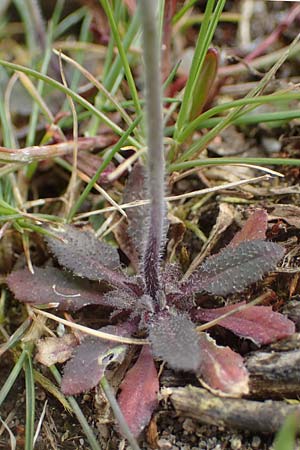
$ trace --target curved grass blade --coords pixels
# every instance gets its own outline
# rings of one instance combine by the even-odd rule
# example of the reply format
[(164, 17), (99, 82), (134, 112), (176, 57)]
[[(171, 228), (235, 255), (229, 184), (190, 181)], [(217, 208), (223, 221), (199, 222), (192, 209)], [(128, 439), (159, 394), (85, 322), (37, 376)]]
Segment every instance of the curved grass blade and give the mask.
[[(86, 436), (90, 446), (92, 450), (101, 450), (101, 447), (95, 436), (95, 435), (92, 429), (89, 425), (85, 416), (79, 406), (74, 397), (68, 395), (67, 399), (71, 406), (73, 411), (77, 418)], [(62, 383), (61, 382), (61, 377), (56, 367), (51, 365), (50, 370), (58, 384)]]
[(117, 420), (123, 435), (126, 437), (131, 446), (132, 450), (141, 450), (126, 421), (119, 406), (114, 394), (110, 386), (105, 377), (101, 378), (101, 386), (109, 402), (112, 409)]
[(24, 348), (21, 354), (15, 364), (12, 370), (6, 380), (0, 391), (0, 407), (6, 398), (13, 385), (22, 369), (25, 360), (27, 356), (27, 352)]
[(34, 434), (35, 408), (35, 387), (33, 371), (32, 362), (32, 356), (31, 351), (27, 343), (26, 353), (26, 357), (24, 363), (25, 380), (26, 394), (26, 415), (25, 438), (25, 450), (33, 450)]

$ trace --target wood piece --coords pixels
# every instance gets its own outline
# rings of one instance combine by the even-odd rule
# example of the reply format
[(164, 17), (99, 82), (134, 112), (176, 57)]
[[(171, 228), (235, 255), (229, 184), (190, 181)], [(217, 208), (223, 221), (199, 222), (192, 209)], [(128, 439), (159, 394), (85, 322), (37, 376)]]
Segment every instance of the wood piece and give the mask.
[(246, 360), (246, 365), (250, 375), (250, 396), (262, 398), (298, 398), (300, 393), (300, 334), (294, 334), (291, 338), (281, 341), (279, 341), (263, 351), (256, 351), (249, 355)]
[(296, 414), (300, 416), (300, 405), (290, 405), (282, 401), (275, 401), (269, 400), (262, 402), (242, 399), (222, 398), (214, 395), (201, 388), (190, 386), (180, 388), (170, 388), (166, 389), (168, 395), (176, 411), (179, 415), (195, 419), (203, 423), (211, 424), (222, 427), (226, 427), (247, 430), (254, 432), (265, 433), (275, 433), (283, 423), (286, 417), (291, 414)]
[[(245, 359), (246, 366), (249, 372), (250, 393), (247, 398), (270, 399), (294, 398), (298, 399), (300, 395), (300, 334), (296, 333), (292, 337), (277, 342), (267, 347), (263, 350), (257, 350), (248, 355)], [(194, 375), (187, 373), (175, 373), (165, 368), (161, 378), (161, 385), (165, 387), (179, 387), (188, 384), (197, 384), (197, 380)]]

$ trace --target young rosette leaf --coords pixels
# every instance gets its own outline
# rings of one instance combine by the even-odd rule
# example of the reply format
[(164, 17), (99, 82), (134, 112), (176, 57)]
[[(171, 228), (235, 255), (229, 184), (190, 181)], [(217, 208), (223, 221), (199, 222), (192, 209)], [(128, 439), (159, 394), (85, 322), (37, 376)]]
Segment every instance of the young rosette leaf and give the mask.
[(261, 279), (268, 272), (275, 269), (278, 262), (284, 255), (284, 251), (283, 247), (275, 243), (258, 240), (243, 241), (237, 247), (227, 247), (219, 253), (208, 258), (200, 268), (195, 271), (185, 283), (185, 291), (192, 292), (196, 292), (205, 291), (213, 295), (218, 295), (225, 296), (229, 294), (243, 291), (249, 285)]
[[(237, 335), (251, 340), (258, 345), (265, 345), (295, 334), (295, 324), (281, 313), (272, 311), (272, 306), (250, 306), (219, 321), (218, 325), (230, 330)], [(241, 306), (245, 305), (244, 301), (237, 304), (226, 306), (221, 308), (209, 309), (198, 308), (193, 317), (194, 320), (208, 322), (217, 318)]]
[(86, 231), (82, 231), (70, 225), (66, 225), (63, 227), (51, 231), (58, 237), (47, 236), (46, 239), (51, 252), (55, 255), (61, 265), (71, 271), (78, 276), (87, 278), (91, 280), (104, 280), (112, 284), (121, 285), (126, 284), (126, 277), (118, 270), (120, 266), (118, 250), (98, 240), (93, 233)]
[(159, 383), (158, 376), (151, 351), (149, 346), (144, 346), (140, 354), (138, 359), (132, 368), (127, 373), (121, 385), (121, 392), (118, 398), (118, 403), (126, 421), (134, 437), (138, 437), (150, 420), (153, 412), (158, 404), (157, 394), (159, 390)]
[(228, 347), (224, 347), (218, 346), (214, 340), (206, 333), (199, 333), (199, 347), (202, 355), (201, 362), (199, 369), (200, 382), (207, 387), (211, 391), (220, 395), (225, 395), (233, 397), (239, 397), (249, 392), (249, 376), (242, 357)]
[(149, 326), (149, 339), (151, 343), (154, 356), (167, 362), (171, 368), (176, 370), (193, 371), (197, 371), (200, 363), (199, 339), (197, 333), (194, 329), (194, 325), (187, 315), (173, 310), (163, 311), (157, 314)]
[[(73, 395), (89, 391), (97, 385), (104, 374), (106, 367), (112, 362), (116, 360), (121, 362), (126, 353), (127, 346), (122, 344), (116, 345), (115, 342), (100, 339), (90, 335), (85, 337), (79, 346), (75, 350), (73, 354), (72, 359), (68, 361), (65, 367), (61, 385), (62, 392), (66, 395)], [(124, 324), (119, 326), (108, 326), (101, 328), (101, 331), (120, 336), (127, 336), (131, 334), (132, 328), (131, 324)]]
[[(145, 243), (145, 229), (146, 231), (149, 217), (149, 205), (140, 205), (127, 210), (128, 227), (127, 231), (129, 239), (138, 257), (141, 258), (143, 254)], [(148, 194), (145, 181), (146, 177), (146, 171), (144, 166), (137, 162), (130, 173), (124, 190), (123, 203), (128, 203), (135, 202), (139, 200), (144, 200), (148, 198)]]
[(90, 304), (97, 305), (110, 306), (105, 300), (103, 294), (99, 292), (99, 287), (90, 281), (77, 278), (71, 274), (55, 268), (51, 267), (42, 268), (34, 267), (34, 275), (27, 268), (15, 271), (8, 275), (7, 280), (8, 287), (19, 301), (32, 304), (44, 304), (61, 309), (74, 311)]

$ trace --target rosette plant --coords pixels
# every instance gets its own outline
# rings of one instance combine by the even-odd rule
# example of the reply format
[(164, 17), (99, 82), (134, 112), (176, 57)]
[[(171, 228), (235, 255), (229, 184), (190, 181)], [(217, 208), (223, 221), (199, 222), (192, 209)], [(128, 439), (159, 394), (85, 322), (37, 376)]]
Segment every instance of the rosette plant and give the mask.
[[(259, 209), (249, 218), (244, 227), (224, 250), (210, 257), (187, 278), (183, 277), (178, 265), (163, 262), (167, 228), (165, 194), (165, 163), (164, 159), (162, 98), (160, 72), (160, 52), (155, 13), (156, 1), (140, 0), (140, 15), (142, 23), (144, 56), (147, 150), (146, 167), (141, 163), (135, 164), (129, 177), (125, 191), (125, 202), (149, 197), (150, 205), (130, 209), (128, 213), (128, 226), (125, 231), (127, 244), (131, 249), (132, 261), (138, 269), (136, 275), (130, 276), (120, 264), (118, 250), (97, 239), (91, 232), (68, 225), (51, 231), (57, 237), (46, 237), (48, 246), (60, 265), (68, 271), (52, 267), (34, 268), (34, 275), (25, 269), (14, 271), (8, 278), (8, 284), (18, 300), (32, 304), (44, 304), (64, 310), (75, 311), (87, 305), (100, 305), (115, 312), (111, 316), (112, 323), (100, 329), (106, 340), (87, 335), (73, 345), (71, 359), (66, 363), (61, 388), (65, 394), (72, 395), (87, 391), (96, 386), (104, 375), (106, 367), (114, 360), (121, 361), (126, 351), (126, 338), (134, 336), (142, 337), (142, 350), (133, 366), (127, 373), (121, 385), (118, 400), (120, 408), (133, 435), (137, 437), (148, 423), (157, 403), (159, 384), (155, 361), (163, 360), (174, 370), (192, 371), (211, 389), (227, 395), (238, 396), (248, 392), (248, 375), (241, 356), (227, 347), (219, 347), (207, 333), (196, 328), (199, 322), (209, 322), (232, 310), (241, 304), (215, 309), (200, 308), (201, 293), (225, 297), (229, 294), (240, 292), (274, 269), (284, 254), (284, 249), (278, 244), (266, 241), (267, 214)], [(240, 336), (251, 339), (258, 344), (263, 344), (288, 336), (294, 332), (294, 324), (282, 315), (265, 306), (251, 306), (219, 320), (219, 324)], [(57, 346), (55, 352), (60, 353)]]

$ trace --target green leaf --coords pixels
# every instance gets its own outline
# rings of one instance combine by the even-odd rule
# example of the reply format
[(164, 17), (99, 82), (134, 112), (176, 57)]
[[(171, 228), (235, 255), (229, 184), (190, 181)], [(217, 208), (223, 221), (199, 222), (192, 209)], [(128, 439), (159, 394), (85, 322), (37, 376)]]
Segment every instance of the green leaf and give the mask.
[(288, 416), (276, 436), (273, 445), (275, 450), (295, 450), (296, 446), (296, 436), (298, 431), (300, 431), (299, 422), (300, 417), (299, 414), (293, 414)]
[(210, 48), (207, 52), (206, 56), (204, 60), (202, 69), (195, 84), (192, 104), (190, 114), (190, 120), (193, 120), (200, 115), (210, 95), (213, 86), (215, 82), (218, 68), (218, 53), (216, 49)]

